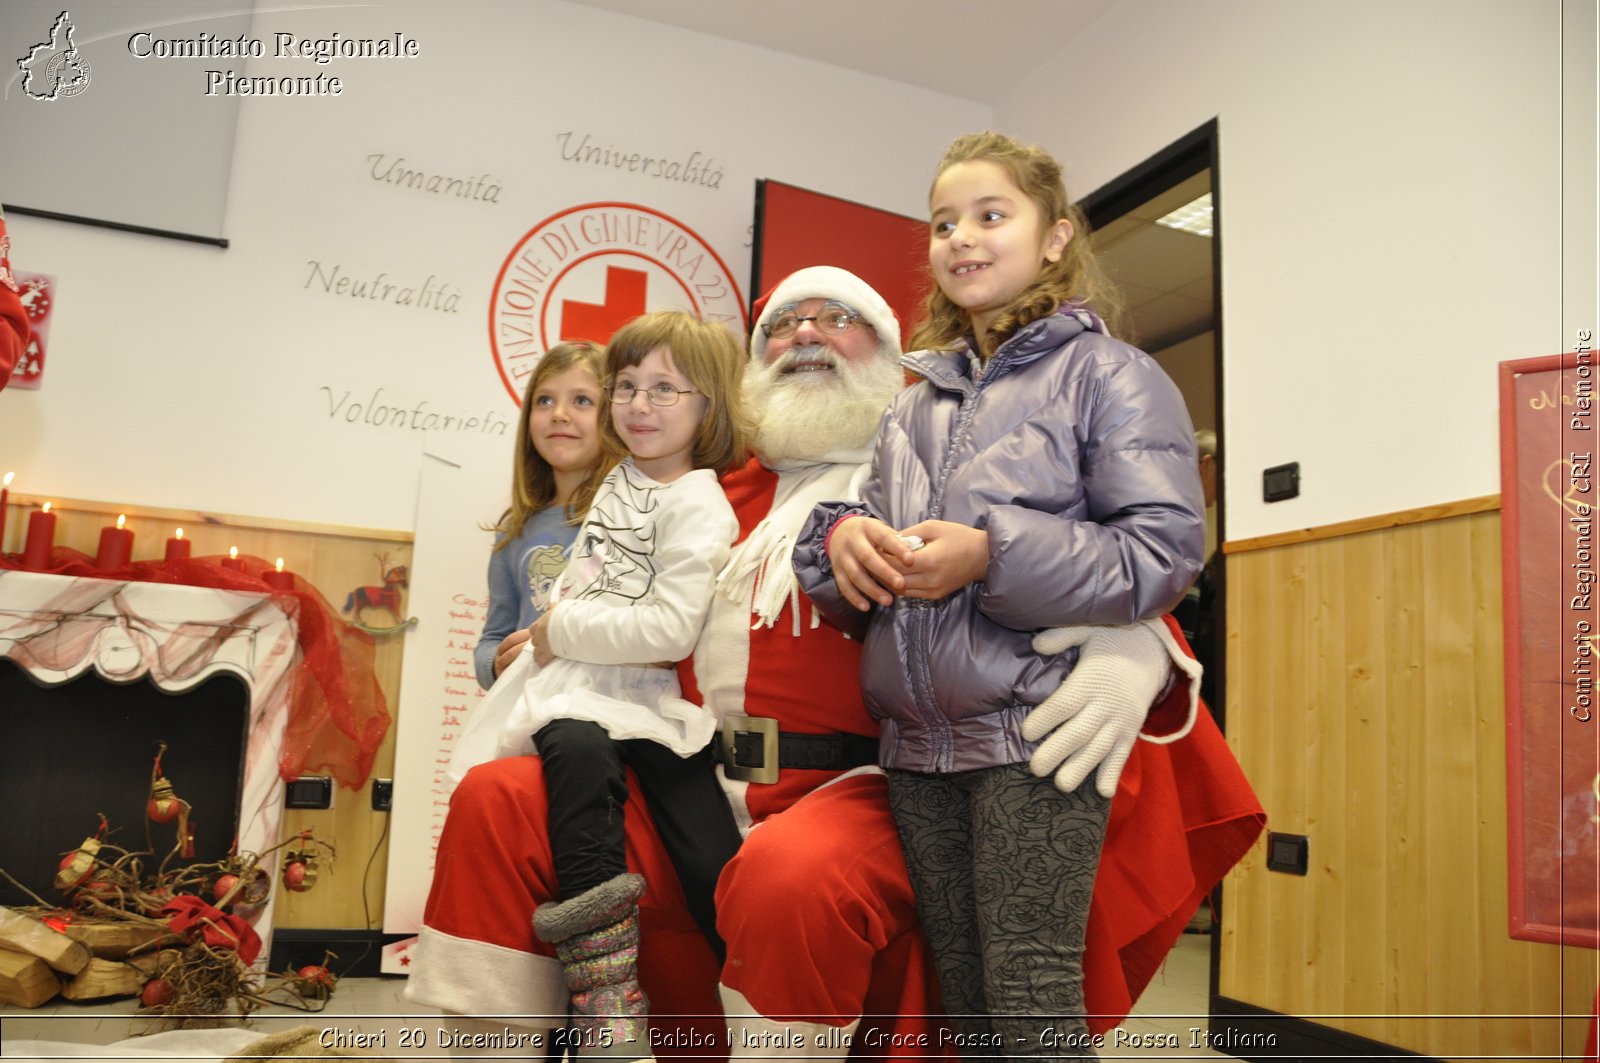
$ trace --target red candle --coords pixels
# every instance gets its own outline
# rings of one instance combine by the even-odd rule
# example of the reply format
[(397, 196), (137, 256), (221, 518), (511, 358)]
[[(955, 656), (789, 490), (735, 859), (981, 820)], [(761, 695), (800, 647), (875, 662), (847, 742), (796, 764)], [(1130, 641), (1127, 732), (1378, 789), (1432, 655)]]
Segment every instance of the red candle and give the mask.
[(169, 562), (187, 560), (191, 557), (192, 543), (183, 538), (183, 531), (180, 527), (176, 529), (175, 536), (166, 539), (165, 556), (165, 561)]
[(102, 529), (95, 565), (96, 569), (107, 570), (120, 569), (130, 563), (134, 535), (131, 530), (125, 528), (125, 515), (119, 515), (115, 527), (107, 527)]
[(280, 556), (276, 561), (276, 570), (266, 570), (261, 577), (272, 589), (280, 591), (289, 591), (293, 589), (293, 573), (284, 571), (284, 561)]
[(237, 547), (230, 547), (229, 557), (221, 560), (220, 563), (222, 567), (236, 571), (242, 571), (242, 567), (241, 563), (238, 559), (238, 552)]
[(0, 554), (4, 554), (5, 538), (5, 532), (7, 521), (9, 498), (9, 485), (14, 476), (14, 472), (8, 472), (0, 482)]
[(47, 502), (39, 512), (30, 514), (22, 563), (27, 568), (46, 568), (50, 565), (57, 514), (50, 512), (51, 503)]

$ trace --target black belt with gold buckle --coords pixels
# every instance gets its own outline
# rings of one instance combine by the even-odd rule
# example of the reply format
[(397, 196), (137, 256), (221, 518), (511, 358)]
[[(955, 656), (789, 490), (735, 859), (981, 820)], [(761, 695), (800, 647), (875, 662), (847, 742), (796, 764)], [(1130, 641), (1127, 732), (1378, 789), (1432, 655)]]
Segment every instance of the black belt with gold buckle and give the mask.
[(818, 735), (779, 731), (777, 720), (770, 718), (730, 714), (724, 718), (712, 745), (713, 758), (723, 765), (725, 775), (733, 780), (768, 784), (777, 782), (779, 769), (844, 770), (877, 763), (878, 739), (844, 733)]

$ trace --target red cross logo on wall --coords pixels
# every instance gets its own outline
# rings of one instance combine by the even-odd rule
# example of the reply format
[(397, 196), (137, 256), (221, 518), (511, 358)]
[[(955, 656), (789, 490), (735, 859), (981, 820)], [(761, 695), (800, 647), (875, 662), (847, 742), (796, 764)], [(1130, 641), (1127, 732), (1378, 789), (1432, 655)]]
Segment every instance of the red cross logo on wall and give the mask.
[(578, 204), (553, 214), (522, 235), (503, 260), (494, 285), (488, 316), (489, 339), (497, 370), (511, 399), (518, 403), (543, 354), (556, 343), (578, 338), (606, 344), (625, 323), (650, 309), (680, 309), (708, 321), (726, 323), (740, 338), (748, 332), (745, 301), (725, 262), (698, 234), (677, 220), (651, 207), (621, 201)]
[(616, 266), (606, 266), (605, 302), (600, 304), (563, 300), (559, 337), (564, 340), (585, 339), (604, 344), (623, 324), (645, 312), (647, 277), (645, 272)]

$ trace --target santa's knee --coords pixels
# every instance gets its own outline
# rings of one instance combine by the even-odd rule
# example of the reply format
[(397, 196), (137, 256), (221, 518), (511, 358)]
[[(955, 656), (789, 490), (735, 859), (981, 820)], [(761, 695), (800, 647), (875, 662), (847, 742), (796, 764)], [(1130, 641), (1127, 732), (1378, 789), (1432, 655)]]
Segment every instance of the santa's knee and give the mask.
[(849, 888), (842, 882), (837, 869), (818, 862), (817, 853), (776, 838), (763, 838), (759, 828), (748, 837), (721, 877), (716, 901), (719, 931), (732, 949), (735, 943), (756, 937), (769, 946), (777, 939), (814, 942), (832, 937), (846, 924), (855, 921), (848, 910), (861, 907), (860, 888)]

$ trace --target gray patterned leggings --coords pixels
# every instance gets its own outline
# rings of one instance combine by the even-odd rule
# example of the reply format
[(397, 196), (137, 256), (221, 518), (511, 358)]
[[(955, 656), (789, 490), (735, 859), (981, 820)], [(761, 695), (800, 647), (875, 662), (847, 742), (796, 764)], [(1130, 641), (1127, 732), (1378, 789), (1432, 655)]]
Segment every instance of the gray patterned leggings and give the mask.
[(1109, 801), (1097, 794), (1093, 772), (1075, 793), (1061, 793), (1050, 779), (1034, 778), (1022, 764), (949, 775), (889, 771), (889, 797), (916, 897), (919, 918), (934, 953), (945, 1010), (968, 1058), (1008, 1055), (1094, 1056), (1084, 1018), (1082, 959), (1090, 900), (1109, 812)]

